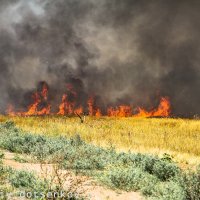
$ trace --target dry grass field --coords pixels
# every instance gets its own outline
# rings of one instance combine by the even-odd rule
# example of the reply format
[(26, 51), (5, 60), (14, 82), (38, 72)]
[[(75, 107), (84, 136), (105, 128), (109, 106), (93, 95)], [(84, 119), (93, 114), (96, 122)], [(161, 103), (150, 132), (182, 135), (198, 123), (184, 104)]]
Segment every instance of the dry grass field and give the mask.
[(108, 147), (113, 147), (118, 151), (127, 151), (156, 154), (160, 156), (165, 153), (171, 154), (172, 158), (183, 166), (188, 165), (197, 165), (200, 161), (200, 120), (176, 119), (172, 119), (168, 118), (164, 119), (153, 118), (149, 119), (143, 118), (112, 118), (106, 117), (98, 118), (86, 117), (85, 123), (80, 123), (79, 118), (75, 117), (70, 118), (66, 117), (47, 116), (45, 117), (14, 117), (12, 118), (4, 116), (0, 116), (0, 121), (13, 120), (17, 126), (26, 131), (37, 134), (54, 135), (52, 136), (59, 135), (70, 137), (78, 134), (87, 142), (89, 142), (99, 146)]

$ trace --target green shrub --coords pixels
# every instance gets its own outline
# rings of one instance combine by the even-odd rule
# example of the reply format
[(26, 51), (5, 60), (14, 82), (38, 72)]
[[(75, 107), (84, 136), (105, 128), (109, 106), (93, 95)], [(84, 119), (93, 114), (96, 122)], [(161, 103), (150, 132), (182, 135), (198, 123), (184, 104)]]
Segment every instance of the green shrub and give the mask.
[(135, 168), (131, 167), (127, 168), (123, 166), (113, 167), (115, 166), (111, 167), (102, 175), (104, 176), (100, 176), (100, 180), (110, 186), (116, 188), (128, 191), (134, 190), (138, 190), (148, 186), (150, 183), (151, 187), (152, 185), (157, 183), (157, 178), (145, 172), (139, 168)]
[(13, 173), (12, 173), (9, 178), (9, 182), (12, 183), (10, 184), (16, 188), (34, 188), (34, 186), (36, 183), (36, 179), (34, 174), (32, 173), (31, 173), (24, 171), (17, 171)]
[(184, 174), (183, 179), (183, 185), (185, 189), (186, 193), (186, 198), (189, 200), (200, 200), (200, 166), (198, 167), (196, 172), (191, 172), (191, 171)]
[(164, 161), (171, 162), (172, 163), (173, 162), (172, 158), (173, 160), (173, 156), (169, 155), (171, 154), (164, 153), (162, 158), (160, 159)]
[(13, 160), (17, 161), (15, 162), (23, 163), (27, 163), (28, 161), (24, 158), (17, 154), (15, 154)]
[(153, 191), (150, 198), (148, 199), (157, 200), (186, 200), (185, 196), (185, 192), (183, 188), (177, 183), (173, 181), (168, 181), (170, 182), (161, 182), (155, 186), (154, 187)]
[(162, 181), (166, 181), (176, 176), (180, 173), (180, 170), (176, 164), (168, 161), (168, 160), (159, 159), (159, 158), (154, 156), (142, 154), (130, 154), (120, 153), (118, 157), (118, 161), (116, 161), (120, 164), (128, 165), (128, 166), (132, 165), (140, 168), (147, 172), (156, 176)]
[(11, 129), (15, 128), (15, 123), (12, 121), (6, 121), (2, 126), (6, 128), (7, 129), (13, 128)]
[(153, 166), (153, 170), (152, 174), (156, 175), (161, 181), (165, 181), (169, 180), (174, 177), (178, 175), (180, 173), (180, 169), (175, 165), (171, 163), (167, 163), (163, 161), (159, 161), (161, 162), (156, 162)]

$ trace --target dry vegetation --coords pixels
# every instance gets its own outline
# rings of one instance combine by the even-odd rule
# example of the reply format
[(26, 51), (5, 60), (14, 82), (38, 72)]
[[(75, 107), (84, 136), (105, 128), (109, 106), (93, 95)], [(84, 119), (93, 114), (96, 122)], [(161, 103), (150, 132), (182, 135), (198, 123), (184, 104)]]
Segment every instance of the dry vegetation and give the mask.
[[(120, 150), (126, 146), (126, 142), (129, 148), (134, 148), (130, 145), (132, 141), (138, 134), (132, 135), (129, 131), (127, 135), (124, 126), (130, 131), (134, 124), (134, 120), (140, 125), (140, 131), (145, 130), (144, 127), (150, 125), (162, 129), (170, 130), (169, 122), (173, 119), (123, 119), (88, 118), (84, 124), (79, 123), (76, 118), (54, 118), (56, 117), (38, 118), (34, 117), (30, 118), (12, 118), (2, 117), (0, 121), (7, 121), (4, 123), (0, 123), (0, 148), (8, 153), (15, 153), (19, 156), (13, 158), (20, 163), (24, 161), (23, 156), (31, 157), (33, 161), (44, 169), (44, 166), (51, 167), (55, 166), (51, 174), (48, 170), (44, 170), (44, 180), (34, 174), (27, 171), (14, 170), (7, 167), (9, 163), (5, 164), (4, 153), (0, 153), (0, 180), (3, 184), (7, 182), (10, 184), (2, 190), (6, 193), (12, 187), (14, 190), (25, 189), (25, 191), (35, 191), (39, 192), (56, 191), (60, 191), (66, 183), (67, 191), (77, 193), (74, 189), (82, 187), (82, 183), (78, 177), (90, 178), (103, 186), (115, 190), (130, 192), (139, 192), (148, 199), (167, 200), (172, 200), (176, 199), (185, 200), (200, 200), (200, 165), (198, 165), (191, 170), (191, 168), (182, 170), (177, 164), (175, 159), (168, 154), (163, 154), (160, 158), (152, 154), (148, 148), (152, 149), (150, 144), (146, 150), (143, 146), (143, 151), (147, 151), (147, 154), (124, 152), (118, 153), (112, 148), (101, 148), (83, 141), (80, 134), (88, 141), (88, 134), (92, 134), (89, 141), (96, 138), (92, 131), (94, 130), (98, 140), (93, 141), (100, 145), (112, 147), (114, 142), (117, 149)], [(49, 130), (47, 127), (52, 124), (55, 129), (56, 125), (60, 125), (56, 128), (67, 126), (84, 128), (78, 135), (76, 130), (71, 128), (72, 137), (65, 132), (53, 131), (51, 126)], [(111, 131), (116, 130), (116, 136), (122, 139), (128, 137), (126, 141), (120, 142), (119, 138), (114, 139), (113, 135), (108, 132), (104, 137), (100, 137), (104, 129)], [(166, 149), (170, 147), (168, 139), (165, 134), (163, 145), (166, 144)], [(177, 150), (177, 155), (187, 155), (183, 152)], [(196, 164), (199, 157), (193, 152)], [(55, 183), (55, 187), (47, 187), (49, 183)], [(46, 127), (46, 132), (41, 131), (42, 126)], [(80, 199), (86, 195), (84, 189)], [(160, 148), (159, 153), (168, 151)], [(113, 141), (104, 142), (110, 137)], [(141, 150), (139, 148), (134, 147), (136, 152)], [(87, 132), (87, 126), (89, 133), (85, 134), (84, 130)], [(157, 136), (157, 141), (156, 145), (158, 145), (159, 141)], [(68, 187), (68, 183), (74, 187)], [(75, 179), (70, 176), (71, 172)], [(63, 174), (64, 170), (68, 173)], [(65, 129), (61, 131), (70, 131)], [(151, 145), (152, 138), (149, 142)], [(39, 132), (43, 134), (35, 134)], [(60, 135), (67, 136), (66, 138)], [(181, 144), (181, 141), (176, 140)], [(193, 123), (196, 121), (189, 121)], [(152, 133), (150, 131), (147, 135)]]
[[(108, 147), (113, 146), (117, 150), (141, 152), (146, 152), (161, 155), (164, 153), (170, 154), (178, 163), (186, 164), (197, 165), (200, 161), (200, 120), (176, 119), (160, 119), (130, 118), (107, 118), (109, 117), (96, 118), (86, 117), (85, 123), (80, 123), (80, 119), (76, 117), (68, 118), (70, 117), (54, 117), (50, 116), (48, 117), (15, 117), (11, 119), (16, 123), (16, 125), (24, 130), (32, 133), (50, 135), (58, 135), (71, 136), (78, 134), (86, 141), (103, 147), (108, 146)], [(0, 121), (7, 121), (9, 117), (1, 116)]]

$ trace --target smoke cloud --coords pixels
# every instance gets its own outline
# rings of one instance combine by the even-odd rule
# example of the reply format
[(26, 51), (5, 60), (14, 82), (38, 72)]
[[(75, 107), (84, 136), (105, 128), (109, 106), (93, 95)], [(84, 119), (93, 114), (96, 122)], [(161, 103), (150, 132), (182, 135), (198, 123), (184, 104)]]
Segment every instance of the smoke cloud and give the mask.
[(39, 88), (41, 81), (45, 81), (50, 89), (50, 100), (53, 105), (57, 105), (61, 100), (62, 94), (66, 92), (66, 84), (72, 84), (79, 96), (77, 104), (85, 104), (85, 100), (90, 95), (95, 95), (98, 103), (104, 108), (109, 105), (128, 104), (150, 108), (158, 104), (160, 96), (168, 96), (172, 102), (173, 115), (189, 117), (200, 113), (200, 94), (199, 90), (200, 86), (200, 12), (200, 2), (196, 0), (187, 1), (171, 0), (167, 1), (161, 0), (157, 1), (151, 0), (74, 0), (0, 0), (0, 112), (4, 114), (8, 103), (14, 104), (16, 108), (23, 109), (30, 103), (31, 92)]

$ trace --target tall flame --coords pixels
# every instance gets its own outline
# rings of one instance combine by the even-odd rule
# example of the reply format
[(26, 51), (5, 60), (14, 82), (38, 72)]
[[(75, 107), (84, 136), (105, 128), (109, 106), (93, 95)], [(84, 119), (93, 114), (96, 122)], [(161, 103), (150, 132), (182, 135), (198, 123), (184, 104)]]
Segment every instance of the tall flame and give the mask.
[(40, 102), (40, 97), (38, 93), (37, 92), (33, 95), (34, 103), (30, 105), (27, 112), (21, 114), (27, 115), (25, 116), (32, 115), (37, 115), (38, 113), (37, 108)]
[[(59, 106), (59, 110), (57, 114), (60, 115), (68, 115), (66, 114), (70, 115), (74, 113), (74, 102), (70, 102), (68, 101), (68, 97), (65, 93), (62, 98), (62, 101), (60, 105)], [(80, 113), (80, 110), (79, 111)]]
[(149, 112), (144, 109), (139, 107), (138, 109), (139, 113), (134, 116), (137, 117), (166, 117), (170, 115), (171, 111), (171, 107), (169, 99), (166, 97), (162, 97), (159, 104), (158, 108), (154, 110), (150, 111)]
[(88, 111), (89, 113), (88, 112), (89, 116), (93, 116), (94, 112), (94, 101), (93, 97), (90, 97), (88, 100), (87, 105), (88, 103)]
[(59, 110), (57, 114), (60, 115), (64, 115), (65, 113), (65, 106), (67, 98), (67, 96), (65, 93), (62, 97), (62, 102), (59, 106)]
[[(76, 115), (74, 114), (82, 115), (87, 110), (88, 115), (91, 116), (99, 117), (103, 116), (101, 109), (97, 106), (93, 96), (89, 97), (87, 103), (87, 108), (84, 108), (80, 105), (76, 106), (76, 99), (78, 96), (74, 90), (72, 85), (67, 84), (67, 94), (63, 94), (61, 102), (56, 113), (51, 113), (51, 106), (48, 100), (48, 88), (46, 84), (43, 84), (42, 91), (36, 91), (33, 95), (33, 103), (28, 106), (28, 110), (25, 112), (15, 112), (13, 106), (9, 105), (6, 113), (11, 116), (22, 116), (45, 115), (55, 114), (60, 115)], [(131, 106), (127, 105), (121, 105), (117, 107), (108, 107), (106, 115), (112, 117), (168, 117), (171, 112), (171, 107), (169, 99), (166, 97), (162, 97), (159, 104), (157, 108), (150, 111), (145, 110), (144, 108), (138, 107), (138, 114), (133, 114), (133, 110)], [(68, 92), (73, 98), (69, 99)]]
[(116, 108), (110, 107), (107, 109), (107, 114), (108, 116), (123, 117), (128, 117), (132, 116), (132, 110), (130, 106), (122, 105)]

